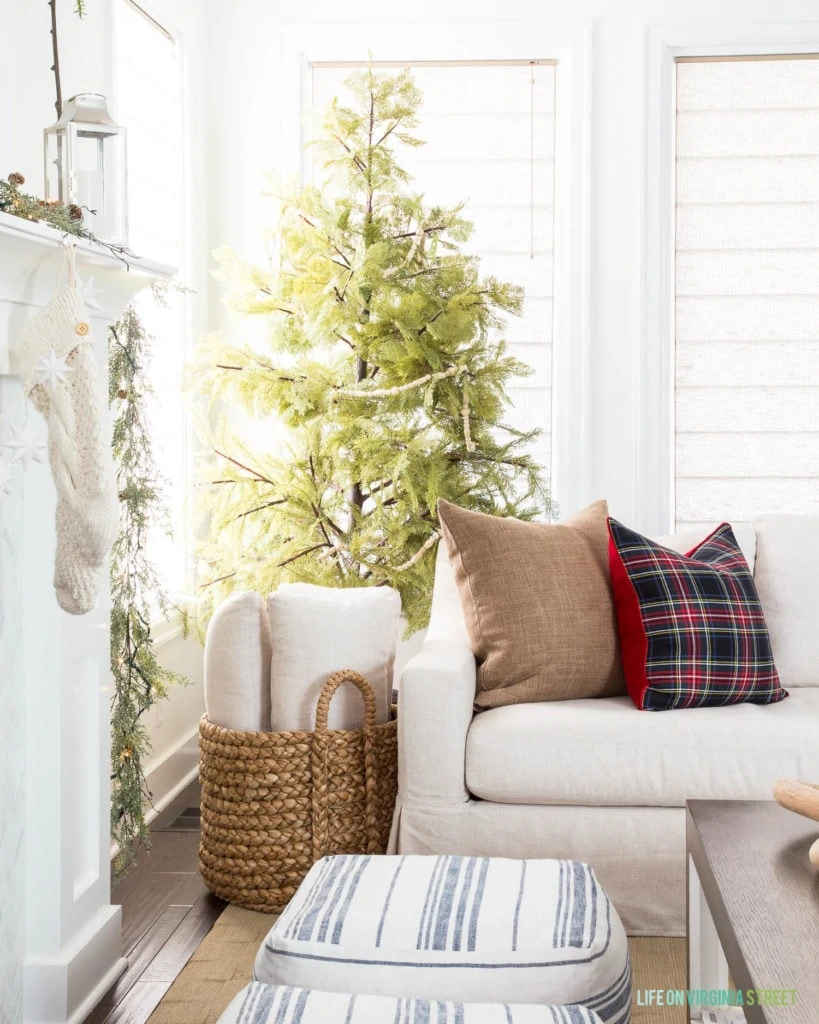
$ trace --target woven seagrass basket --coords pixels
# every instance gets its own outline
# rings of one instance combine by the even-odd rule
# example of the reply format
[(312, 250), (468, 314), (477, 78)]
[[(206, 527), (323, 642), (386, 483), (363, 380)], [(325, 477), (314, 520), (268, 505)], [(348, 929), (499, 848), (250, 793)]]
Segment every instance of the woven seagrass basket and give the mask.
[[(345, 669), (328, 678), (318, 699), (314, 732), (238, 732), (214, 725), (203, 715), (199, 729), (202, 833), (199, 856), (202, 877), (211, 891), (226, 900), (254, 910), (272, 913), (281, 912), (314, 862), (326, 855), (344, 853), (382, 853), (386, 851), (397, 790), (397, 722), (394, 708), (391, 721), (375, 725), (376, 705), (372, 687), (359, 673)], [(327, 730), (328, 710), (334, 692), (347, 681), (361, 692), (365, 708), (365, 726), (359, 730)]]

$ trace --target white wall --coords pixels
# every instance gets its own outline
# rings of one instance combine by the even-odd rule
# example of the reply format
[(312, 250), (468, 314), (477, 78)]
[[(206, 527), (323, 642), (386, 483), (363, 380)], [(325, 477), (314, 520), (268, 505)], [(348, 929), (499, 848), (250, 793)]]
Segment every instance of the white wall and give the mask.
[[(188, 113), (188, 150), (190, 193), (186, 216), (189, 241), (186, 267), (180, 268), (180, 279), (193, 293), (190, 297), (189, 343), (192, 348), (197, 339), (209, 329), (211, 293), (216, 289), (211, 277), (213, 237), (209, 221), (216, 181), (209, 172), (213, 151), (219, 149), (211, 114), (211, 90), (218, 86), (218, 77), (214, 76), (212, 47), (218, 49), (218, 40), (209, 30), (208, 5), (205, 0), (140, 0), (141, 6), (174, 34), (184, 50), (185, 103)], [(195, 772), (198, 762), (198, 721), (204, 711), (202, 676), (203, 649), (196, 639), (182, 637), (177, 629), (160, 626), (156, 631), (155, 648), (160, 664), (180, 673), (189, 681), (187, 686), (172, 687), (166, 700), (154, 706), (146, 715), (144, 721), (153, 750), (145, 765), (148, 785), (156, 808), (161, 808)]]
[[(4, 177), (14, 170), (23, 173), (27, 180), (26, 188), (37, 194), (43, 193), (43, 163), (42, 130), (56, 121), (54, 80), (51, 70), (52, 59), (49, 9), (47, 3), (30, 0), (8, 0), (3, 5), (4, 30), (0, 35), (0, 58), (10, 87), (0, 113), (0, 175)], [(108, 0), (96, 0), (88, 4), (89, 14), (81, 21), (72, 13), (74, 4), (65, 0), (57, 0), (62, 90), (65, 99), (79, 92), (99, 91), (105, 94), (108, 75), (106, 36), (108, 21)]]
[(196, 774), (198, 763), (198, 722), (204, 710), (203, 681), (203, 650), (196, 640), (172, 634), (169, 639), (160, 641), (156, 646), (156, 653), (162, 665), (183, 675), (188, 681), (188, 685), (171, 687), (168, 698), (154, 705), (143, 718), (153, 750), (144, 765), (149, 790), (152, 794), (154, 808), (158, 811)]
[[(565, 514), (598, 497), (607, 497), (613, 514), (647, 531), (664, 532), (669, 525), (657, 493), (670, 480), (670, 466), (658, 465), (656, 431), (672, 397), (654, 349), (661, 342), (649, 315), (652, 306), (654, 245), (645, 214), (654, 183), (646, 180), (646, 115), (652, 99), (647, 71), (654, 25), (680, 23), (698, 27), (704, 40), (720, 25), (737, 25), (733, 40), (740, 44), (788, 35), (783, 23), (819, 20), (817, 0), (510, 0), (418, 0), (414, 5), (357, 0), (340, 5), (333, 0), (239, 0), (229, 5), (211, 0), (211, 32), (214, 74), (210, 96), (211, 113), (217, 129), (209, 163), (213, 201), (211, 246), (228, 243), (250, 257), (263, 253), (263, 227), (270, 215), (260, 195), (264, 169), (288, 166), (291, 138), (280, 135), (283, 122), (292, 135), (298, 84), (291, 73), (294, 48), (311, 49), (313, 35), (336, 34), (339, 59), (358, 57), (371, 48), (376, 59), (383, 55), (373, 40), (388, 38), (391, 59), (406, 46), (407, 58), (418, 55), (419, 26), (438, 58), (443, 35), (457, 45), (472, 25), (502, 20), (505, 35), (518, 33), (520, 58), (550, 57), (554, 41), (568, 26), (577, 28), (587, 41), (587, 96), (571, 117), (587, 118), (588, 166), (583, 207), (572, 228), (586, 245), (586, 300), (575, 314), (583, 320), (587, 366), (571, 401), (588, 412), (571, 418), (573, 465), (568, 468), (569, 483), (557, 495)], [(232, 322), (214, 301), (211, 305), (211, 324)], [(794, 36), (811, 32), (810, 26), (800, 26)], [(649, 366), (655, 378), (645, 381)], [(659, 458), (670, 460), (670, 449)]]

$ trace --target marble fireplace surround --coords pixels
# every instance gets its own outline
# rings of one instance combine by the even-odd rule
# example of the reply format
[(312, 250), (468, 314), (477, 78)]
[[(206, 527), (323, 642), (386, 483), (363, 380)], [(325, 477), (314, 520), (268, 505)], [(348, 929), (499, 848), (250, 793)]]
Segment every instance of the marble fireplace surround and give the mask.
[[(93, 612), (75, 618), (58, 609), (52, 586), (55, 494), (48, 466), (33, 461), (25, 472), (16, 464), (9, 493), (0, 495), (0, 908), (0, 987), (3, 1019), (36, 1024), (79, 1024), (126, 965), (120, 950), (120, 908), (110, 904), (109, 598), (103, 594)], [(61, 235), (49, 227), (0, 213), (0, 441), (8, 441), (10, 425), (23, 424), (22, 383), (10, 372), (9, 346), (29, 317), (54, 296), (64, 257)], [(173, 274), (172, 268), (139, 260), (123, 262), (96, 245), (81, 241), (76, 247), (77, 268), (87, 301), (95, 349), (101, 368), (105, 365), (107, 328), (140, 290)], [(47, 428), (31, 405), (27, 422), (38, 424), (44, 442)]]

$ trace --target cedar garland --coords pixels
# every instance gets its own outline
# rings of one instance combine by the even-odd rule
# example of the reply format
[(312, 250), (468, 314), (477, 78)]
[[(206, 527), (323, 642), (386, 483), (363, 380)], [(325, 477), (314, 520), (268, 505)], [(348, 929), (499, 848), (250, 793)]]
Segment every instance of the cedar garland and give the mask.
[(157, 701), (166, 697), (169, 684), (185, 680), (160, 665), (154, 652), (150, 623), (150, 599), (157, 599), (161, 611), (165, 613), (168, 602), (156, 570), (146, 552), (149, 534), (154, 527), (169, 528), (154, 458), (146, 405), (152, 390), (147, 377), (152, 340), (147, 334), (133, 305), (109, 332), (109, 402), (113, 411), (113, 447), (121, 507), (120, 531), (111, 555), (111, 667), (114, 689), (111, 711), (111, 838), (120, 848), (115, 864), (116, 873), (123, 874), (134, 860), (139, 845), (150, 848), (150, 838), (144, 815), (145, 802), (151, 800), (142, 763), (151, 745), (141, 716)]

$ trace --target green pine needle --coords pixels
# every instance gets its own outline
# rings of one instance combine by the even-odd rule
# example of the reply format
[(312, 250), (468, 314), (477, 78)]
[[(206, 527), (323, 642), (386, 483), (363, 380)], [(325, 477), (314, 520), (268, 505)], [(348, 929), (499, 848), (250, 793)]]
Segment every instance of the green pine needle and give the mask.
[(143, 764), (151, 745), (141, 718), (154, 703), (166, 697), (169, 684), (184, 682), (181, 676), (162, 667), (154, 654), (150, 625), (151, 602), (157, 600), (163, 612), (166, 608), (165, 594), (155, 568), (147, 554), (148, 536), (154, 528), (167, 529), (167, 513), (161, 497), (162, 483), (156, 469), (145, 403), (151, 391), (146, 372), (150, 359), (151, 342), (133, 306), (128, 308), (119, 322), (111, 327), (109, 335), (109, 402), (113, 412), (113, 446), (121, 508), (120, 531), (113, 549), (111, 565), (111, 667), (114, 689), (111, 708), (111, 838), (120, 847), (114, 870), (122, 875), (132, 863), (140, 846), (150, 847), (150, 837), (143, 812), (151, 797), (147, 787)]

